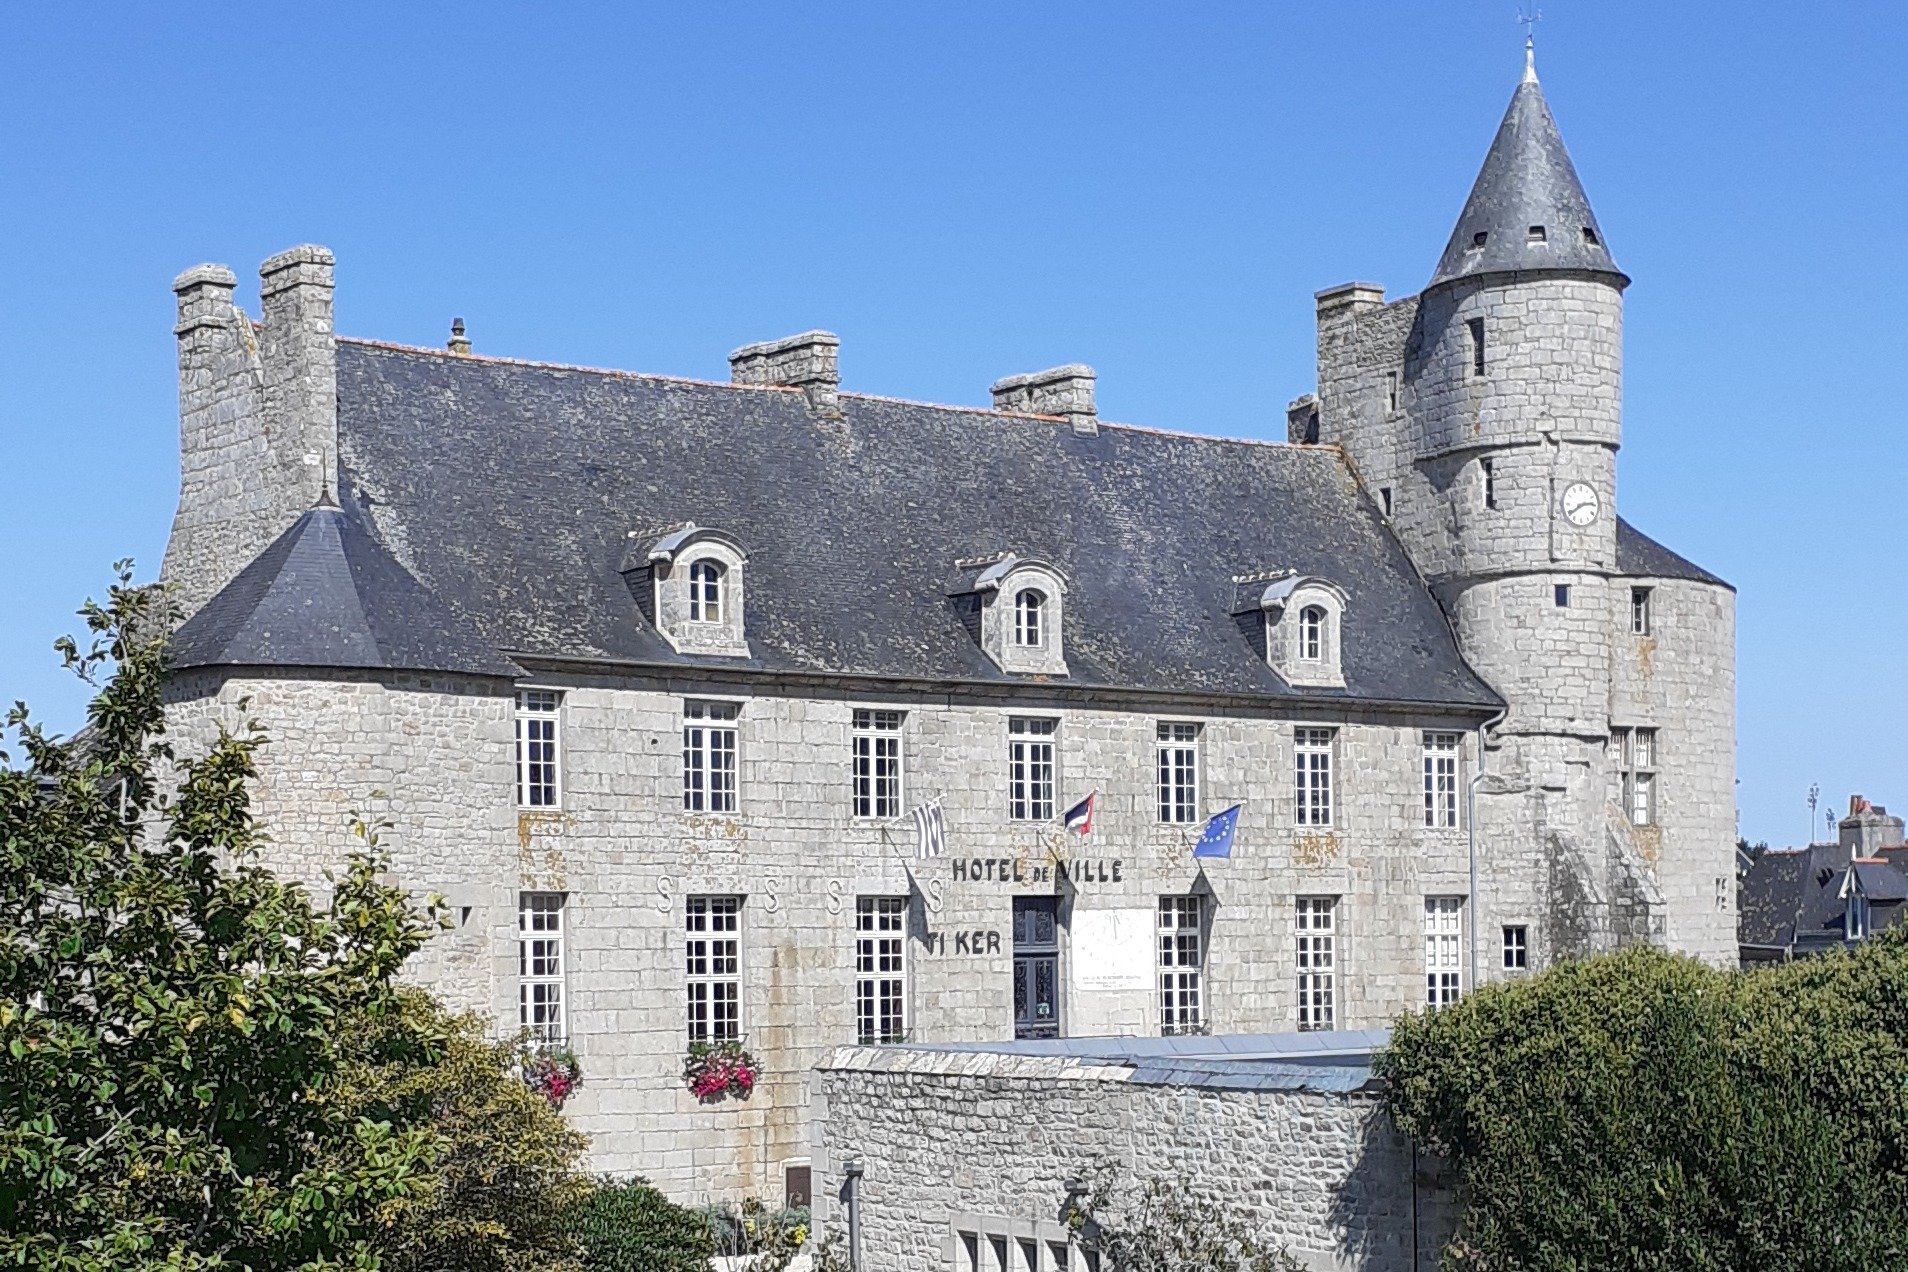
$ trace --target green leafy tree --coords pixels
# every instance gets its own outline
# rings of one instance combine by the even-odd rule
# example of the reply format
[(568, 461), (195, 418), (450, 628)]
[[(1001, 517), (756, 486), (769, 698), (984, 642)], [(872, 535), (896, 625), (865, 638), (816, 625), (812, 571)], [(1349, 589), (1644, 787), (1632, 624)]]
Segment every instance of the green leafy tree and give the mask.
[(1527, 981), (1485, 988), (1451, 1008), (1400, 1020), (1378, 1066), (1400, 1126), (1455, 1165), (1462, 1182), (1464, 1220), (1446, 1259), (1453, 1267), (1537, 1272), (1617, 1269), (1814, 1272), (1908, 1266), (1908, 932), (1898, 930), (1848, 955), (1839, 954), (1749, 973), (1719, 970), (1645, 946), (1561, 965)]
[[(115, 1269), (209, 1272), (436, 1266), (417, 1248), (416, 1232), (456, 1237), (467, 1252), (535, 1250), (541, 1237), (518, 1238), (524, 1195), (557, 1184), (576, 1151), (514, 1094), (497, 1052), (396, 986), (396, 972), (439, 926), (383, 878), (388, 864), (369, 828), (322, 903), (257, 864), (261, 837), (247, 803), (260, 736), (222, 734), (201, 758), (175, 758), (163, 739), (163, 594), (133, 585), (124, 564), (105, 604), (84, 608), (91, 643), (61, 642), (66, 661), (96, 689), (80, 744), (50, 738), (17, 706), (6, 719), (18, 750), (0, 754), (0, 1263), (63, 1272)], [(529, 1128), (542, 1137), (543, 1155), (515, 1137)]]
[(714, 1238), (702, 1214), (670, 1203), (661, 1193), (641, 1179), (621, 1181), (604, 1179), (574, 1208), (569, 1217), (582, 1251), (584, 1272), (707, 1272), (714, 1249)]

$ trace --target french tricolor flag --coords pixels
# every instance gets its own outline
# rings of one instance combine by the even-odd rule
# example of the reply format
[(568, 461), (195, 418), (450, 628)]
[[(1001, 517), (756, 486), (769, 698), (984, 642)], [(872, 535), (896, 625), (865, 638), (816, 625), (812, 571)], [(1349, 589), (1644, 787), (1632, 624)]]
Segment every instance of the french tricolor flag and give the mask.
[(1092, 822), (1097, 794), (1097, 790), (1088, 794), (1085, 798), (1066, 810), (1062, 819), (1066, 830), (1085, 836), (1091, 833)]

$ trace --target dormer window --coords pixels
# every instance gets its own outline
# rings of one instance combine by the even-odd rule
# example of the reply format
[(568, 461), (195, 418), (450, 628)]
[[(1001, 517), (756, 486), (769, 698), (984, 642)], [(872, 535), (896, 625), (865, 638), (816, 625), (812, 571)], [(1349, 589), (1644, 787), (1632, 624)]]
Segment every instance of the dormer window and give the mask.
[(721, 563), (706, 557), (691, 564), (688, 573), (687, 622), (717, 624), (722, 621), (722, 594), (725, 571)]
[(1069, 671), (1064, 657), (1066, 584), (1057, 568), (1046, 562), (1007, 552), (955, 562), (955, 580), (947, 593), (958, 605), (964, 622), (985, 653), (1001, 670), (1012, 674), (1066, 676)]
[(1298, 644), (1297, 656), (1301, 661), (1318, 662), (1323, 660), (1328, 640), (1327, 626), (1329, 621), (1327, 612), (1322, 606), (1310, 605), (1300, 611), (1297, 630)]
[(1865, 939), (1869, 935), (1870, 927), (1869, 901), (1857, 888), (1851, 888), (1846, 899), (1845, 920), (1845, 935), (1847, 940), (1854, 941)]
[(1326, 579), (1284, 571), (1235, 576), (1234, 613), (1250, 626), (1254, 614), (1262, 625), (1265, 661), (1283, 679), (1292, 686), (1342, 688), (1345, 684), (1343, 665), (1344, 619), (1348, 598), (1344, 590)]
[(1026, 588), (1016, 594), (1014, 605), (1014, 645), (1028, 649), (1039, 649), (1044, 643), (1043, 628), (1046, 598), (1038, 589)]
[(750, 657), (744, 626), (746, 553), (733, 537), (718, 530), (684, 523), (658, 530), (632, 532), (622, 570), (658, 633), (680, 654)]

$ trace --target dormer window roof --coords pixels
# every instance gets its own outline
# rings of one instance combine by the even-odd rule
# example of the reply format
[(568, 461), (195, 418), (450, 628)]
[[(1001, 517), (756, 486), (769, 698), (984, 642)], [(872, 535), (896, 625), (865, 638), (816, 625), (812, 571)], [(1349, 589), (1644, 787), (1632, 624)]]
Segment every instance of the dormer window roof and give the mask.
[(1004, 552), (955, 562), (955, 580), (948, 594), (966, 604), (965, 617), (984, 651), (1004, 671), (1017, 674), (1064, 675), (1069, 673), (1064, 656), (1064, 619), (1066, 582), (1058, 568), (1045, 560)]
[(634, 580), (647, 573), (648, 615), (660, 635), (679, 653), (735, 657), (750, 657), (744, 624), (744, 579), (747, 555), (738, 541), (724, 531), (687, 522), (657, 530), (632, 532), (622, 571)]
[(1318, 576), (1286, 570), (1235, 576), (1234, 614), (1248, 617), (1257, 614), (1263, 623), (1264, 655), (1269, 665), (1289, 683), (1297, 687), (1344, 687), (1343, 661), (1344, 619), (1349, 596), (1337, 584)]

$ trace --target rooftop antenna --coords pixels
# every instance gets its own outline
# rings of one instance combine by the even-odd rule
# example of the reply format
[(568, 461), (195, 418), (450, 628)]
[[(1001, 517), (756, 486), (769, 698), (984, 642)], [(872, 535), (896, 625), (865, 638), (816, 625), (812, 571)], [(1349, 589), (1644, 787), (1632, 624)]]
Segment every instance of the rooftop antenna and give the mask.
[(1540, 8), (1519, 5), (1516, 21), (1526, 29), (1526, 65), (1523, 78), (1525, 82), (1536, 82), (1537, 77), (1534, 66), (1534, 28), (1541, 20), (1543, 15)]

